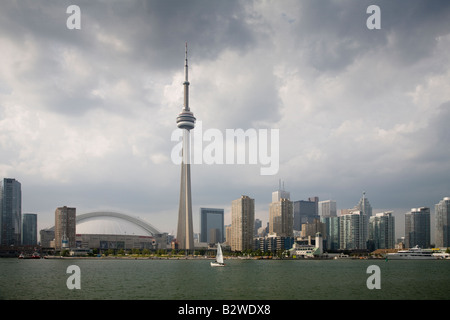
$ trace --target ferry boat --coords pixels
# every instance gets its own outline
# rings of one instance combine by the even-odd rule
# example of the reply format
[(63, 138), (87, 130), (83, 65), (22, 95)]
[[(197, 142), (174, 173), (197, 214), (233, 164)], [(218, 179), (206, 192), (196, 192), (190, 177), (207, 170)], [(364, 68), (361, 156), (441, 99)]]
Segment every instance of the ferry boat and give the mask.
[(388, 253), (386, 257), (386, 259), (391, 260), (434, 260), (439, 258), (433, 254), (432, 250), (421, 249), (419, 246), (415, 246), (417, 247), (411, 248), (408, 250), (402, 250), (395, 253)]

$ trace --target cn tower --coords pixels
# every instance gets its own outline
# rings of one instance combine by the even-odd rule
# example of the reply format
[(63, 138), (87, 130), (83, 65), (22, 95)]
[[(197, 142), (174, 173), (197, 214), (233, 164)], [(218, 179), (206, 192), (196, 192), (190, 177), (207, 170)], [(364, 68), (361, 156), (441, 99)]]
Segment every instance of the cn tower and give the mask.
[(178, 248), (186, 250), (194, 250), (193, 228), (192, 211), (191, 189), (190, 170), (190, 130), (194, 128), (196, 119), (190, 110), (189, 105), (189, 92), (188, 69), (187, 46), (186, 42), (184, 73), (185, 71), (185, 80), (183, 84), (184, 88), (184, 105), (182, 110), (177, 117), (177, 127), (183, 130), (182, 158), (181, 169), (181, 178), (180, 191), (179, 210), (177, 236)]

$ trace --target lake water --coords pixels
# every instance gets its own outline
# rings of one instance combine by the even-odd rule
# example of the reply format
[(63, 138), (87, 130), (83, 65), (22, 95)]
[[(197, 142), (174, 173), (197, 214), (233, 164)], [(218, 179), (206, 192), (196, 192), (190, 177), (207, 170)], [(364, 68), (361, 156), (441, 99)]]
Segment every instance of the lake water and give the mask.
[[(195, 259), (189, 260), (157, 260), (99, 259), (56, 259), (22, 260), (3, 257), (0, 261), (0, 299), (7, 300), (76, 300), (80, 299), (87, 300), (97, 299), (102, 300), (240, 300), (307, 300), (312, 299), (343, 300), (347, 299), (396, 300), (419, 299), (446, 300), (450, 298), (450, 260), (428, 261), (341, 260), (277, 260), (273, 261), (257, 260), (226, 260), (226, 267), (218, 268), (210, 268), (210, 260)], [(380, 289), (369, 290), (366, 283), (371, 274), (366, 272), (370, 265), (377, 265), (380, 269)], [(66, 283), (71, 274), (66, 272), (69, 265), (77, 265), (80, 269), (80, 289), (69, 289)]]

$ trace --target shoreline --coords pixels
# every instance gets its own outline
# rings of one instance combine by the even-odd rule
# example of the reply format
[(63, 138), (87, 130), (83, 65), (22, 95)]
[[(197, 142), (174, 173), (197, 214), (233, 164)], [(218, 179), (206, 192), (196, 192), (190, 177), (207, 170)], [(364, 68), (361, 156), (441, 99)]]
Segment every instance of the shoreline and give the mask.
[[(71, 260), (75, 259), (79, 259), (106, 260), (215, 260), (215, 257), (198, 257), (194, 256), (178, 257), (144, 257), (114, 256), (89, 257), (81, 256), (70, 256), (66, 257), (60, 256), (45, 256), (40, 259), (51, 259), (49, 260), (67, 259)], [(334, 257), (313, 257), (291, 258), (279, 258), (257, 257), (225, 257), (224, 260), (259, 260), (270, 261), (313, 260), (383, 260), (386, 258), (378, 257), (362, 258), (358, 257), (342, 258), (335, 259)]]

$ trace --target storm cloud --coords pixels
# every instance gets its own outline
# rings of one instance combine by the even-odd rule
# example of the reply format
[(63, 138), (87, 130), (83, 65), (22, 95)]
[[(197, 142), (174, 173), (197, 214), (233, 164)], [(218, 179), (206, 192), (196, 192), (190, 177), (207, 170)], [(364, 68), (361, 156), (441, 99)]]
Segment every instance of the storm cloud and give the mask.
[[(96, 210), (117, 210), (147, 219), (160, 230), (175, 232), (178, 206), (179, 168), (169, 158), (174, 144), (169, 138), (176, 127), (175, 119), (182, 106), (184, 46), (187, 40), (189, 49), (190, 106), (204, 128), (280, 129), (280, 170), (276, 176), (260, 176), (259, 165), (193, 165), (192, 172), (194, 213), (202, 206), (225, 208), (228, 216), (231, 202), (243, 193), (255, 198), (259, 218), (267, 221), (271, 195), (281, 178), (294, 201), (318, 195), (321, 200), (336, 199), (339, 209), (354, 207), (364, 190), (374, 208), (403, 211), (416, 206), (431, 206), (450, 193), (449, 131), (450, 84), (450, 6), (447, 1), (230, 1), (4, 1), (0, 16), (0, 176), (16, 178), (23, 184), (23, 212), (38, 212), (40, 228), (52, 225), (54, 208), (63, 205), (75, 206), (80, 213)], [(66, 8), (73, 3), (81, 8), (81, 30), (68, 30)], [(373, 3), (381, 8), (381, 30), (368, 30), (366, 8)]]

